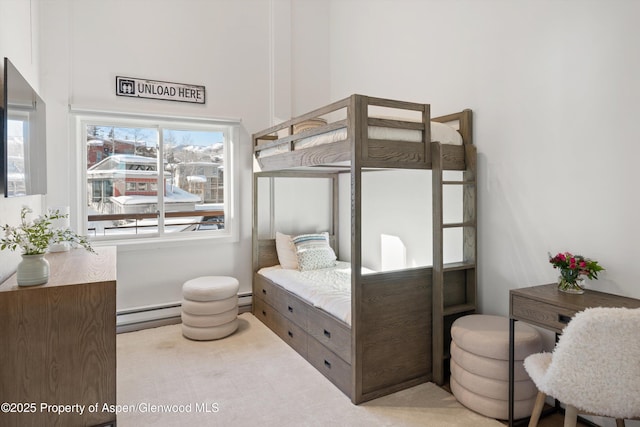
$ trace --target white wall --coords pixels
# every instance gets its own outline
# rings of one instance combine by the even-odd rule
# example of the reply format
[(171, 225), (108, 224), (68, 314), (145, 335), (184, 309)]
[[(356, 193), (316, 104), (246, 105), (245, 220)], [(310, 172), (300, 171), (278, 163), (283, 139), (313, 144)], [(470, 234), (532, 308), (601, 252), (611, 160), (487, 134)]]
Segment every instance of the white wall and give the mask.
[(329, 19), (331, 2), (311, 0), (292, 0), (291, 9), (291, 69), (291, 100), (292, 116), (297, 116), (327, 104), (331, 102), (330, 83), (330, 48)]
[[(39, 66), (39, 22), (39, 5), (37, 1), (6, 0), (0, 2), (0, 59), (4, 65), (4, 57), (8, 57), (29, 83), (41, 94), (42, 92), (38, 74)], [(18, 225), (20, 217), (20, 211), (23, 206), (28, 206), (36, 213), (40, 213), (43, 205), (43, 196), (36, 196), (5, 198), (0, 189), (0, 224)], [(0, 251), (0, 283), (13, 274), (20, 260), (19, 252), (6, 251)], [(4, 72), (3, 65), (0, 65), (0, 72)]]
[[(237, 243), (193, 242), (182, 245), (160, 245), (142, 248), (118, 247), (118, 309), (167, 303), (181, 300), (181, 287), (184, 281), (200, 275), (231, 275), (240, 279), (240, 292), (251, 292), (251, 133), (270, 124), (275, 102), (270, 87), (275, 87), (274, 67), (270, 68), (270, 59), (274, 49), (270, 30), (282, 17), (273, 10), (283, 4), (256, 0), (218, 0), (210, 2), (194, 0), (148, 2), (140, 0), (65, 0), (53, 2), (42, 1), (42, 76), (51, 127), (49, 134), (49, 204), (77, 206), (76, 194), (84, 190), (76, 178), (79, 154), (71, 127), (69, 107), (158, 114), (177, 116), (241, 119), (239, 162), (240, 174), (239, 191), (240, 239)], [(115, 79), (117, 75), (202, 85), (206, 87), (206, 105), (115, 97)]]
[(416, 1), (348, 0), (331, 2), (330, 27), (331, 100), (357, 93), (431, 103), (433, 116), (472, 107), (474, 111), (474, 129), (479, 158), (479, 283), (481, 310), (487, 313), (508, 314), (508, 289), (553, 282), (557, 274), (548, 262), (547, 252), (570, 250), (598, 260), (607, 269), (598, 281), (587, 284), (592, 288), (640, 298), (640, 264), (634, 262), (640, 226), (633, 209), (640, 201), (634, 171), (640, 148), (636, 141), (635, 118), (640, 111), (637, 101), (640, 90), (640, 53), (635, 42), (640, 35), (635, 19), (640, 14), (640, 3), (625, 1), (517, 1), (490, 0), (476, 1)]
[(525, 0), (437, 1), (336, 0), (331, 2), (330, 23), (331, 100), (339, 99), (354, 93), (431, 103), (433, 116), (468, 108), (474, 109), (474, 134), (479, 156), (479, 311), (507, 316), (509, 289), (553, 282), (558, 276), (549, 263), (547, 253), (568, 250), (596, 259), (606, 268), (599, 280), (588, 283), (589, 288), (640, 298), (640, 264), (635, 262), (640, 226), (635, 209), (640, 203), (636, 170), (640, 152), (636, 124), (640, 111), (640, 51), (637, 46), (640, 33), (636, 18), (640, 15), (640, 1)]

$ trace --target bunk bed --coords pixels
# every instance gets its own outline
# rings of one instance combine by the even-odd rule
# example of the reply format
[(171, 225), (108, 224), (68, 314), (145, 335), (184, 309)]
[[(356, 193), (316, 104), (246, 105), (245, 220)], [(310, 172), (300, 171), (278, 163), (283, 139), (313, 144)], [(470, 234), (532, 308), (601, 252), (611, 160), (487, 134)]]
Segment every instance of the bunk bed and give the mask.
[[(435, 118), (430, 117), (430, 105), (357, 95), (352, 96), (253, 134), (254, 155), (260, 170), (254, 172), (253, 255), (253, 314), (277, 334), (339, 388), (356, 404), (429, 381), (441, 384), (446, 380), (450, 325), (457, 317), (474, 312), (476, 307), (476, 154), (472, 139), (472, 113), (469, 109)], [(325, 237), (339, 260), (338, 178), (339, 174), (350, 174), (351, 235), (349, 263), (337, 261), (337, 268), (342, 272), (331, 275), (341, 286), (341, 313), (323, 306), (324, 297), (305, 294), (305, 284), (281, 282), (273, 273), (283, 273), (275, 238), (287, 238), (274, 229), (265, 234), (258, 231), (261, 208), (258, 194), (259, 180), (274, 177), (321, 177), (331, 181), (332, 226)], [(423, 197), (432, 197), (433, 215), (433, 266), (383, 272), (369, 272), (362, 266), (362, 175), (366, 170), (395, 169), (430, 169), (432, 173), (432, 189), (426, 189)], [(449, 185), (463, 187), (463, 220), (449, 225), (443, 222), (443, 189)], [(460, 228), (463, 236), (463, 261), (447, 264), (443, 260), (443, 231), (448, 228)], [(441, 123), (453, 128), (460, 139), (443, 142)], [(290, 270), (293, 280), (304, 280), (307, 272)], [(450, 170), (459, 172), (460, 179), (449, 179), (443, 173)], [(343, 292), (346, 285), (349, 295), (346, 309)], [(379, 111), (395, 113), (391, 118)], [(306, 289), (315, 289), (312, 282)]]

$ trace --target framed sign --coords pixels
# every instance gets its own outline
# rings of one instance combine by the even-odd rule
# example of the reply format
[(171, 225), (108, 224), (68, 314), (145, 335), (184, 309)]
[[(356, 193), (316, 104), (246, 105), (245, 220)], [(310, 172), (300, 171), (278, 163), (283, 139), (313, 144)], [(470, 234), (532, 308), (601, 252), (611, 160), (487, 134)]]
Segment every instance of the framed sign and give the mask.
[(116, 95), (121, 96), (163, 100), (204, 104), (205, 102), (205, 86), (176, 83), (144, 79), (120, 76), (116, 76)]

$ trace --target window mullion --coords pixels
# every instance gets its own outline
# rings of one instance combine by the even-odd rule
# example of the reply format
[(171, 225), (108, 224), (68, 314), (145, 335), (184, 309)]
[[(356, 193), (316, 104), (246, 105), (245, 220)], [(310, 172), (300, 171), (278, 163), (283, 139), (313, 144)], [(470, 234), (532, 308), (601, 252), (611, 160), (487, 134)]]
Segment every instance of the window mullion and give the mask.
[(158, 173), (157, 178), (157, 195), (158, 231), (159, 235), (165, 235), (165, 205), (164, 201), (165, 197), (164, 166), (164, 155), (163, 132), (161, 126), (154, 126), (157, 132), (157, 169)]

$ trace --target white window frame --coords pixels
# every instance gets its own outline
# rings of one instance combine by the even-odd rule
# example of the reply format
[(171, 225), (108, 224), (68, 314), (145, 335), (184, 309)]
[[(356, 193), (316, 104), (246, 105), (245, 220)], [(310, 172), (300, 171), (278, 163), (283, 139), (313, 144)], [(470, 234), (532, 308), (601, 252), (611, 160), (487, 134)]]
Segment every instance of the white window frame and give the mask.
[[(197, 131), (222, 131), (225, 135), (224, 162), (225, 172), (224, 189), (225, 195), (224, 200), (225, 226), (223, 230), (202, 230), (194, 232), (174, 233), (164, 232), (164, 215), (159, 216), (159, 232), (148, 235), (128, 235), (115, 237), (107, 236), (89, 236), (92, 245), (97, 246), (115, 245), (124, 249), (128, 247), (132, 249), (144, 247), (157, 247), (159, 243), (164, 246), (179, 245), (195, 241), (238, 242), (240, 221), (238, 208), (239, 198), (237, 191), (240, 186), (238, 160), (240, 129), (240, 121), (235, 119), (212, 119), (110, 112), (109, 111), (83, 110), (71, 108), (71, 119), (75, 129), (75, 136), (78, 156), (77, 169), (78, 190), (76, 204), (77, 208), (78, 230), (88, 230), (87, 190), (87, 171), (86, 164), (87, 154), (86, 131), (87, 125), (99, 125), (110, 126), (116, 124), (124, 127), (185, 129)], [(158, 151), (158, 162), (163, 163), (163, 148)], [(162, 191), (158, 195), (158, 204), (164, 204)], [(159, 132), (159, 146), (163, 146), (162, 132)], [(162, 188), (161, 180), (157, 188)]]

